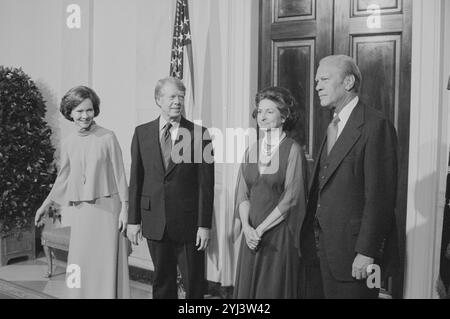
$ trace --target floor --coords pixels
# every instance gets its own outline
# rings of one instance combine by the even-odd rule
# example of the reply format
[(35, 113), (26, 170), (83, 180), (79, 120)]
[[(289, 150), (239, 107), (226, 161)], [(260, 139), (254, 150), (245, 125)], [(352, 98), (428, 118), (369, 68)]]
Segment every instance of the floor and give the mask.
[[(54, 274), (51, 278), (43, 278), (47, 270), (47, 265), (44, 257), (29, 261), (25, 261), (12, 264), (6, 266), (0, 267), (0, 279), (2, 279), (20, 286), (58, 298), (66, 299), (65, 291), (67, 291), (65, 288), (65, 263), (59, 261), (55, 261), (56, 267)], [(152, 299), (152, 289), (150, 285), (134, 281), (130, 281), (131, 291), (131, 299)]]

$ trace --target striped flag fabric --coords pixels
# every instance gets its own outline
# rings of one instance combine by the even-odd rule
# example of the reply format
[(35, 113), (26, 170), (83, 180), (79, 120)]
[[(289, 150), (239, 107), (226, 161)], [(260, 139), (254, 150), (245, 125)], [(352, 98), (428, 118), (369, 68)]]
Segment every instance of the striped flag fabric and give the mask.
[(190, 24), (188, 0), (177, 0), (172, 42), (172, 46), (170, 64), (170, 76), (175, 77), (183, 81), (186, 87), (185, 108), (185, 114), (188, 119), (193, 120), (194, 104), (194, 87), (193, 66), (192, 43), (192, 38)]

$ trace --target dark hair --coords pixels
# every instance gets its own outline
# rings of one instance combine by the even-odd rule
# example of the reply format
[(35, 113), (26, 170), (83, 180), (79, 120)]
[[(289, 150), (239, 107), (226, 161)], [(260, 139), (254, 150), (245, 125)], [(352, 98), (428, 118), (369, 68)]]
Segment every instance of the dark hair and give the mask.
[(252, 117), (256, 119), (257, 115), (258, 108), (261, 101), (266, 99), (271, 101), (275, 103), (281, 115), (285, 120), (283, 124), (283, 131), (289, 131), (293, 129), (299, 118), (295, 108), (296, 106), (296, 100), (288, 89), (281, 87), (267, 87), (256, 94), (255, 100), (256, 108), (252, 113)]
[(98, 96), (95, 91), (88, 87), (84, 86), (76, 86), (68, 91), (63, 97), (61, 101), (60, 107), (60, 111), (65, 118), (70, 121), (73, 121), (71, 114), (72, 110), (80, 104), (86, 99), (90, 99), (93, 105), (94, 113), (94, 117), (98, 116), (100, 111), (99, 107), (100, 103), (100, 100)]
[(167, 78), (160, 79), (157, 83), (155, 87), (154, 96), (156, 102), (161, 95), (161, 91), (164, 86), (168, 83), (171, 83), (175, 85), (180, 91), (185, 92), (186, 92), (186, 88), (184, 84), (180, 79), (173, 77), (165, 77)]

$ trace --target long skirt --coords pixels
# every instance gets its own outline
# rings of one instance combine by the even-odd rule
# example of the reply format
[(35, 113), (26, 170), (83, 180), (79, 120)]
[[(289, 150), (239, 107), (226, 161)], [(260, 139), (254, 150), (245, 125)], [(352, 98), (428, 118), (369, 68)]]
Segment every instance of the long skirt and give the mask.
[(66, 276), (66, 285), (68, 289), (68, 298), (85, 299), (125, 299), (130, 298), (128, 263), (129, 242), (125, 236), (118, 231), (118, 221), (121, 205), (118, 195), (113, 196), (97, 199), (94, 203), (82, 202), (69, 208), (72, 217), (71, 228), (71, 234)]

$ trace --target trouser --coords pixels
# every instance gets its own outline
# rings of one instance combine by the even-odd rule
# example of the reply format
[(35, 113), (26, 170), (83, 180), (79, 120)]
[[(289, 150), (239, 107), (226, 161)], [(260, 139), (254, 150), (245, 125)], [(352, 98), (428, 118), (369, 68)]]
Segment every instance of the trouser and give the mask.
[(178, 295), (177, 278), (177, 264), (180, 270), (187, 299), (202, 299), (204, 294), (206, 284), (205, 277), (205, 266), (204, 251), (198, 251), (194, 242), (181, 243), (171, 240), (165, 231), (162, 240), (152, 240), (148, 239), (148, 245), (150, 253), (154, 266), (153, 295), (153, 299), (177, 299)]
[[(342, 281), (338, 281), (333, 275), (330, 268), (325, 251), (323, 232), (319, 229), (316, 233), (318, 237), (317, 244), (317, 252), (320, 262), (320, 266), (323, 288), (323, 292), (326, 299), (377, 299), (379, 294), (379, 289), (375, 288), (369, 288), (365, 280)], [(349, 272), (353, 271), (349, 268)]]

